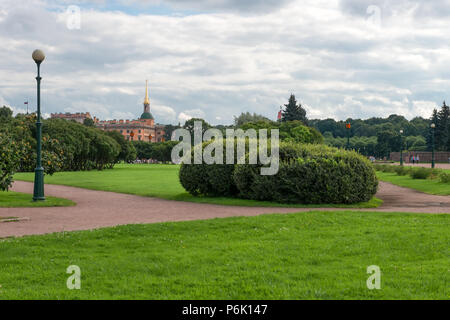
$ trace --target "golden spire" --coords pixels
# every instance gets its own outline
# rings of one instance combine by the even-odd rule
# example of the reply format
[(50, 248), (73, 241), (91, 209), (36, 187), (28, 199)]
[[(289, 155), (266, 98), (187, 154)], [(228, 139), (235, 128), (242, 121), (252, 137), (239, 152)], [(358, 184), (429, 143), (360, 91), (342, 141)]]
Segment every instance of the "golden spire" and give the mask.
[(144, 105), (147, 105), (145, 104), (149, 105), (150, 103), (148, 95), (148, 80), (146, 80), (146, 87), (145, 96)]

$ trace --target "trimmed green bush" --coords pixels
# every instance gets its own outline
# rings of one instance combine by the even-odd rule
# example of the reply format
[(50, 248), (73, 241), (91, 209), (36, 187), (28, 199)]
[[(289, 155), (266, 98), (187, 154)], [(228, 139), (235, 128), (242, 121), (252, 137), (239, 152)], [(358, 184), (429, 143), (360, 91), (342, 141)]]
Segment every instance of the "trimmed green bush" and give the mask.
[(394, 170), (397, 175), (402, 176), (408, 175), (410, 171), (410, 168), (403, 166), (394, 166)]
[[(234, 164), (189, 164), (182, 163), (179, 174), (179, 179), (181, 184), (190, 194), (195, 195), (218, 196), (234, 196), (239, 192), (233, 180), (233, 174), (235, 166)], [(223, 158), (225, 163), (226, 156), (225, 140), (224, 141)], [(207, 142), (202, 145), (202, 151), (207, 145), (211, 142)], [(192, 160), (194, 151), (192, 149)]]
[(274, 201), (284, 203), (298, 203), (313, 204), (332, 203), (337, 204), (342, 203), (346, 204), (369, 201), (373, 197), (377, 190), (378, 183), (373, 166), (368, 160), (356, 153), (332, 148), (324, 148), (320, 150), (305, 145), (300, 147), (304, 156), (294, 159), (281, 160), (278, 174), (271, 176), (260, 176), (260, 166), (254, 165), (237, 165), (234, 174), (234, 180), (240, 192), (241, 197), (250, 199)]
[(439, 178), (440, 182), (445, 183), (450, 183), (450, 173), (446, 172), (442, 172), (439, 174)]
[(260, 171), (262, 165), (230, 165), (182, 164), (180, 171), (180, 182), (187, 191), (194, 195), (237, 196), (248, 199), (274, 201), (284, 203), (291, 203), (320, 204), (324, 203), (347, 204), (367, 201), (371, 199), (377, 190), (378, 183), (373, 166), (369, 161), (355, 152), (341, 150), (321, 145), (305, 145), (281, 142), (280, 147), (280, 165), (278, 173), (272, 176), (261, 176)]
[(426, 179), (430, 177), (433, 171), (429, 168), (419, 167), (420, 168), (416, 168), (410, 171), (410, 176), (414, 179)]

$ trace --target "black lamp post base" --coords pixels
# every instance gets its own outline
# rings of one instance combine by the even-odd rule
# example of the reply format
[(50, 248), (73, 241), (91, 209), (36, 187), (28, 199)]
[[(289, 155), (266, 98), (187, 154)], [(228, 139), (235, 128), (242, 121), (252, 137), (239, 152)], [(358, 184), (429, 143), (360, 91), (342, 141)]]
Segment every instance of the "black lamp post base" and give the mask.
[(36, 168), (35, 171), (34, 192), (33, 195), (33, 201), (45, 201), (44, 190), (44, 170), (41, 166), (41, 168)]

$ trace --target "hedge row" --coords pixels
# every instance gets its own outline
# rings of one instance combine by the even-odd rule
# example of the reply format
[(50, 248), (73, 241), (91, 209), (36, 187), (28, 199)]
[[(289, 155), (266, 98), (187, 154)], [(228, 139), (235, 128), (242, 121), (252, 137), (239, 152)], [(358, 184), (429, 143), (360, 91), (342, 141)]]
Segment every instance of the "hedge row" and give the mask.
[(324, 204), (322, 203), (347, 204), (368, 201), (373, 197), (377, 190), (378, 182), (372, 164), (365, 158), (354, 152), (341, 150), (321, 145), (305, 145), (281, 142), (280, 147), (280, 157), (279, 170), (276, 175), (264, 176), (260, 174), (261, 164), (254, 165), (244, 164), (240, 165), (200, 164), (182, 164), (180, 171), (180, 182), (187, 191), (194, 195), (221, 196), (231, 196), (257, 200), (272, 201), (284, 203)]
[(450, 183), (450, 174), (442, 170), (422, 167), (401, 166), (395, 165), (383, 165), (377, 164), (374, 169), (387, 173), (395, 173), (400, 176), (405, 176), (409, 175), (412, 179), (439, 179), (443, 183)]

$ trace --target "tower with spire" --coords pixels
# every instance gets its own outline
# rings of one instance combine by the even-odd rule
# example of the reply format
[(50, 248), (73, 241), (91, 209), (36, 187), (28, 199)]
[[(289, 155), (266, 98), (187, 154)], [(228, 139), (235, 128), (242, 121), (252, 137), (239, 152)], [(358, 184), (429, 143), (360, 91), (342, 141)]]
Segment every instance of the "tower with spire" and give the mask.
[(141, 119), (149, 119), (153, 120), (154, 119), (150, 111), (150, 102), (148, 94), (148, 80), (146, 80), (146, 86), (144, 104), (143, 102), (144, 107), (144, 111), (140, 118)]

